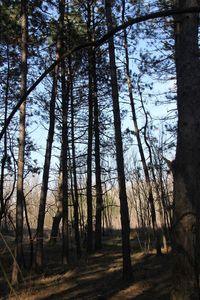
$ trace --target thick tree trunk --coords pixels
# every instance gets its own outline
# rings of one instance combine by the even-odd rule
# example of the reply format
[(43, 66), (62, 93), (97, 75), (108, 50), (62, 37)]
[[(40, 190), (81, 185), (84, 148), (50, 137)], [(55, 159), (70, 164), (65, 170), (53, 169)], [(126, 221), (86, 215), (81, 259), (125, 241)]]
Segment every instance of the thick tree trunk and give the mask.
[(56, 213), (54, 217), (53, 216), (52, 230), (51, 228), (50, 243), (52, 244), (56, 244), (58, 236), (59, 230), (60, 220), (61, 222), (62, 216), (62, 208), (58, 208)]
[[(130, 227), (128, 206), (126, 188), (124, 166), (124, 160), (122, 139), (121, 128), (120, 110), (119, 103), (118, 85), (116, 67), (115, 56), (114, 41), (112, 36), (109, 40), (109, 53), (111, 73), (111, 82), (113, 106), (114, 124), (115, 132), (116, 154), (117, 165), (118, 179), (119, 188), (120, 208), (121, 219), (122, 233), (122, 243), (123, 265), (123, 277), (126, 279), (130, 279), (132, 276), (132, 271), (130, 251), (130, 238), (129, 240), (130, 232)], [(111, 2), (112, 1), (106, 0), (105, 5), (107, 25), (108, 31), (113, 29), (112, 21)]]
[[(198, 40), (198, 35), (199, 15), (196, 13), (185, 13), (175, 19), (175, 33), (176, 37), (175, 46), (175, 54), (177, 77), (177, 94), (178, 116), (178, 132), (176, 158), (174, 164), (174, 208), (173, 231), (173, 249), (174, 259), (172, 300), (200, 300), (199, 278), (200, 252), (200, 200), (199, 198), (200, 192), (200, 107), (199, 103), (200, 97), (200, 66)], [(191, 6), (200, 6), (199, 0), (179, 0), (179, 8), (188, 8)]]
[[(15, 259), (13, 265), (12, 280), (13, 284), (18, 283), (19, 279), (18, 274), (19, 276), (19, 267), (22, 267), (23, 253), (23, 248), (22, 244), (23, 240), (23, 229), (24, 195), (24, 161), (25, 145), (26, 129), (25, 131), (26, 123), (26, 101), (24, 101), (20, 107), (19, 133), (19, 139), (18, 162), (17, 188), (16, 216), (16, 240)], [(28, 24), (27, 17), (27, 0), (21, 0), (21, 61), (21, 98), (26, 94), (27, 86), (27, 34), (28, 30), (27, 28)]]

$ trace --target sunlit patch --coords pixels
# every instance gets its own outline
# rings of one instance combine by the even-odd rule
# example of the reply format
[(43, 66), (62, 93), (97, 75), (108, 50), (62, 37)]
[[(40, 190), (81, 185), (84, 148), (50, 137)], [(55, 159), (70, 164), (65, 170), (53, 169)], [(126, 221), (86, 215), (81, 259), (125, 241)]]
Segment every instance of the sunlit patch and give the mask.
[(134, 299), (132, 298), (138, 296), (142, 294), (150, 288), (150, 285), (142, 282), (138, 282), (120, 291), (110, 298), (110, 300), (123, 299)]

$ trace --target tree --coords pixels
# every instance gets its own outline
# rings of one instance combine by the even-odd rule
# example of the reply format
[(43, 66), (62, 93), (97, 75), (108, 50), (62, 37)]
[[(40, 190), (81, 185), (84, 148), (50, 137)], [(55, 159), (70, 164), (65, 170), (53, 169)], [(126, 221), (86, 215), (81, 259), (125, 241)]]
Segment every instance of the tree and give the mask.
[[(75, 111), (74, 106), (73, 85), (73, 74), (71, 62), (71, 57), (69, 57), (68, 62), (69, 67), (70, 87), (71, 108), (71, 138), (72, 158), (72, 169), (73, 169), (71, 173), (74, 173), (70, 176), (72, 176), (72, 183), (74, 187), (74, 192), (72, 186), (72, 195), (74, 210), (74, 222), (75, 238), (76, 244), (77, 256), (80, 257), (81, 255), (80, 235), (79, 230), (79, 200), (78, 189), (77, 176), (76, 155), (75, 136), (74, 119)], [(69, 37), (71, 37), (70, 23), (68, 21), (69, 33), (70, 31)]]
[[(48, 34), (39, 36), (37, 30), (38, 20), (29, 17), (29, 53), (30, 71), (28, 76), (30, 84), (36, 72), (40, 72), (38, 66), (38, 51), (33, 46), (35, 42), (42, 50), (42, 59), (46, 69), (27, 91), (26, 87), (27, 67), (25, 71), (24, 65), (28, 62), (23, 58), (21, 72), (22, 81), (21, 96), (18, 96), (19, 79), (13, 89), (14, 78), (19, 76), (19, 71), (13, 75), (12, 53), (17, 57), (15, 64), (19, 68), (19, 52), (20, 32), (13, 31), (15, 47), (6, 40), (1, 43), (0, 50), (8, 50), (8, 58), (5, 62), (0, 59), (0, 70), (3, 76), (0, 80), (1, 113), (2, 130), (0, 134), (0, 140), (5, 133), (0, 148), (2, 157), (0, 189), (1, 216), (8, 216), (7, 205), (6, 184), (12, 182), (12, 192), (15, 186), (15, 178), (10, 178), (9, 168), (12, 163), (15, 169), (13, 146), (13, 140), (7, 127), (20, 106), (21, 108), (21, 131), (19, 153), (17, 197), (17, 243), (19, 247), (20, 267), (23, 266), (22, 251), (23, 225), (23, 210), (25, 214), (29, 231), (28, 212), (26, 208), (23, 183), (27, 169), (26, 151), (30, 156), (30, 146), (26, 118), (26, 98), (48, 74), (50, 74), (34, 99), (30, 97), (36, 107), (38, 98), (47, 108), (48, 102), (43, 100), (52, 92), (47, 89), (52, 87), (51, 76), (56, 74), (59, 65), (61, 70), (58, 83), (59, 90), (56, 98), (56, 86), (53, 87), (52, 112), (45, 160), (39, 211), (37, 238), (38, 264), (42, 264), (42, 244), (48, 184), (49, 170), (53, 138), (54, 116), (58, 121), (58, 126), (55, 130), (59, 131), (57, 138), (61, 143), (59, 197), (61, 209), (55, 219), (54, 228), (58, 228), (61, 218), (63, 222), (63, 262), (68, 264), (68, 232), (70, 221), (74, 224), (77, 253), (80, 253), (79, 228), (80, 218), (84, 229), (85, 216), (88, 215), (88, 253), (93, 249), (93, 201), (92, 184), (96, 175), (96, 222), (95, 247), (100, 249), (101, 241), (102, 196), (101, 185), (101, 175), (104, 180), (106, 194), (109, 189), (116, 191), (116, 182), (112, 174), (118, 175), (119, 194), (121, 213), (123, 261), (123, 276), (129, 280), (132, 274), (129, 237), (130, 229), (124, 166), (124, 159), (127, 147), (123, 147), (122, 132), (122, 117), (125, 100), (119, 105), (119, 96), (127, 97), (120, 82), (120, 64), (122, 49), (115, 53), (114, 34), (124, 29), (126, 56), (126, 71), (129, 82), (129, 95), (131, 90), (131, 67), (129, 67), (128, 38), (126, 29), (129, 25), (136, 24), (143, 21), (174, 14), (177, 29), (176, 36), (176, 56), (179, 120), (177, 157), (172, 165), (175, 181), (175, 194), (174, 241), (174, 254), (178, 262), (175, 273), (173, 297), (197, 298), (199, 270), (199, 217), (198, 186), (199, 180), (198, 159), (199, 141), (198, 129), (199, 112), (197, 100), (199, 93), (196, 86), (199, 86), (198, 29), (197, 12), (200, 11), (199, 2), (193, 0), (191, 5), (182, 0), (178, 9), (158, 12), (140, 16), (134, 19), (130, 18), (121, 25), (116, 25), (113, 12), (119, 17), (119, 5), (113, 6), (114, 1), (106, 0), (106, 20), (108, 32), (104, 34), (106, 26), (98, 26), (98, 22), (102, 17), (103, 10), (99, 1), (71, 1), (59, 0), (60, 15), (57, 20), (49, 5), (52, 1), (45, 1), (48, 7), (44, 7), (41, 0), (33, 1), (29, 0), (27, 10), (30, 11), (35, 2), (51, 15), (51, 23), (46, 22), (47, 32), (51, 31), (51, 27), (58, 23), (59, 29), (60, 46), (58, 59), (51, 64), (46, 53), (50, 54), (50, 59), (54, 57), (56, 42)], [(158, 204), (154, 205), (154, 192), (157, 191), (158, 200), (161, 193), (156, 183), (163, 184), (162, 169), (159, 181), (155, 182), (158, 177), (156, 166), (156, 155), (153, 151), (147, 121), (143, 129), (145, 141), (150, 155), (147, 161), (146, 148), (142, 148), (147, 185), (140, 174), (140, 168), (138, 163), (133, 173), (131, 185), (134, 195), (137, 193), (134, 200), (139, 224), (145, 227), (151, 225), (150, 210), (154, 229), (156, 230), (156, 209)], [(107, 197), (106, 208), (107, 223), (112, 225), (111, 215), (116, 193), (112, 200)], [(135, 133), (141, 133), (136, 109), (132, 107)], [(72, 3), (82, 11), (77, 14), (81, 22), (75, 23), (72, 16)], [(75, 39), (75, 31), (82, 25), (81, 39)], [(19, 12), (20, 1), (9, 1), (15, 8)], [(109, 50), (104, 46), (98, 51), (96, 49), (108, 40)], [(84, 191), (88, 191), (88, 214), (86, 214), (86, 197)], [(18, 281), (18, 274), (13, 269), (13, 282)], [(59, 161), (56, 144), (52, 152)], [(107, 161), (116, 154), (117, 170), (114, 161)], [(22, 54), (28, 50), (23, 45), (24, 40), (22, 35)], [(105, 119), (113, 110), (114, 118)], [(146, 94), (146, 84), (140, 88), (145, 90), (145, 94), (139, 92), (139, 96)], [(110, 143), (113, 149), (106, 158)], [(113, 137), (113, 119), (114, 119), (115, 145)], [(83, 31), (88, 26), (87, 38)], [(79, 175), (84, 185), (79, 186)], [(71, 21), (72, 27), (72, 39), (69, 27)], [(54, 42), (49, 47), (49, 38)], [(74, 54), (79, 51), (79, 60)], [(13, 100), (20, 99), (16, 106)], [(74, 210), (72, 215), (71, 198)], [(144, 199), (149, 198), (150, 205)], [(82, 218), (78, 216), (80, 208)], [(55, 114), (55, 97), (57, 106)], [(28, 237), (32, 242), (32, 234)], [(130, 1), (126, 3), (127, 10)], [(199, 4), (196, 8), (190, 6)], [(3, 39), (8, 37), (3, 33)], [(188, 48), (189, 43), (193, 52)], [(32, 52), (36, 53), (32, 59)], [(1, 95), (3, 89), (5, 97)], [(155, 172), (151, 171), (155, 165)], [(116, 202), (117, 212), (119, 206)], [(152, 4), (158, 4), (156, 0)], [(24, 5), (28, 1), (22, 1)], [(153, 23), (158, 25), (160, 21)], [(134, 31), (130, 29), (132, 36)], [(111, 91), (113, 97), (109, 97)], [(27, 112), (31, 115), (28, 107)]]
[[(1, 224), (3, 217), (5, 213), (6, 205), (4, 198), (4, 189), (5, 173), (5, 169), (6, 163), (8, 159), (8, 154), (7, 131), (4, 136), (3, 151), (3, 156), (1, 162), (1, 168), (0, 187), (0, 227), (1, 229)], [(5, 122), (7, 118), (8, 108), (8, 99), (9, 89), (10, 69), (9, 49), (9, 45), (7, 45), (7, 52), (6, 50), (7, 56), (7, 73), (5, 91), (5, 98), (4, 103), (5, 101), (4, 116), (4, 122)]]
[(67, 51), (64, 52), (62, 56), (51, 64), (38, 78), (30, 87), (27, 91), (24, 96), (22, 96), (11, 112), (3, 126), (1, 131), (0, 132), (0, 141), (4, 135), (6, 130), (10, 123), (12, 119), (18, 110), (20, 106), (25, 100), (36, 88), (42, 81), (55, 67), (57, 65), (63, 60), (70, 55), (80, 50), (93, 46), (96, 48), (100, 46), (106, 42), (109, 38), (114, 36), (115, 34), (128, 27), (134, 24), (137, 24), (148, 20), (155, 19), (163, 17), (179, 15), (186, 12), (198, 12), (199, 8), (195, 6), (190, 8), (180, 10), (176, 9), (172, 9), (160, 12), (160, 11), (148, 14), (134, 18), (131, 18), (123, 24), (117, 26), (108, 32), (96, 41), (81, 43), (75, 46), (71, 49)]
[[(50, 239), (51, 244), (55, 244), (58, 236), (60, 222), (62, 218), (62, 197), (61, 199), (62, 193), (62, 177), (61, 162), (60, 165), (59, 172), (58, 185), (55, 197), (56, 203), (56, 210), (55, 214), (53, 218), (52, 226), (51, 230)], [(61, 155), (60, 156), (61, 158)]]
[[(51, 159), (52, 148), (54, 135), (55, 119), (55, 109), (57, 89), (58, 66), (57, 65), (53, 73), (52, 94), (51, 94), (49, 118), (49, 125), (47, 141), (46, 145), (45, 162), (44, 160), (43, 174), (41, 190), (40, 197), (39, 211), (38, 215), (37, 230), (37, 237), (36, 252), (35, 263), (37, 268), (41, 269), (43, 265), (43, 243), (44, 235), (43, 237), (44, 223), (45, 215), (46, 201), (48, 189), (48, 184), (50, 167)], [(59, 49), (59, 47), (57, 44), (57, 49)]]
[(102, 191), (101, 170), (101, 165), (100, 148), (100, 144), (99, 113), (99, 106), (97, 94), (97, 82), (96, 65), (96, 61), (94, 49), (93, 48), (92, 55), (92, 68), (93, 78), (94, 92), (93, 90), (94, 98), (94, 123), (95, 145), (95, 166), (96, 188), (96, 213), (95, 234), (95, 249), (101, 249), (102, 245), (102, 220), (103, 202)]
[[(20, 107), (19, 133), (19, 140), (18, 163), (17, 189), (16, 215), (16, 251), (15, 258), (13, 266), (12, 281), (14, 285), (18, 282), (19, 268), (22, 264), (23, 258), (23, 248), (22, 244), (23, 240), (23, 225), (24, 203), (24, 164), (25, 142), (26, 132), (25, 130), (26, 126), (25, 121), (26, 123), (26, 101), (24, 101)], [(27, 4), (26, 0), (21, 0), (21, 33), (22, 31), (21, 38), (21, 98), (26, 94), (27, 86), (27, 42), (28, 30), (27, 25), (28, 27), (27, 14)]]
[[(177, 97), (178, 119), (178, 131), (176, 157), (173, 164), (174, 182), (174, 216), (172, 228), (173, 228), (173, 253), (174, 251), (173, 286), (172, 299), (176, 300), (179, 299), (185, 300), (191, 299), (195, 300), (200, 298), (199, 276), (200, 272), (200, 203), (199, 199), (200, 191), (200, 157), (199, 153), (200, 147), (200, 132), (199, 128), (200, 124), (200, 107), (199, 103), (200, 95), (200, 63), (199, 56), (198, 35), (199, 17), (198, 13), (186, 13), (179, 16), (175, 17), (175, 56), (177, 79)], [(200, 3), (196, 0), (188, 1), (184, 0), (180, 0), (178, 6), (181, 9), (188, 9), (193, 6), (198, 6), (200, 9)]]
[[(132, 276), (132, 270), (130, 252), (130, 242), (129, 238), (130, 232), (129, 216), (127, 199), (125, 178), (124, 165), (123, 145), (122, 142), (121, 125), (120, 112), (119, 101), (118, 86), (116, 68), (115, 55), (114, 40), (111, 36), (108, 41), (109, 45), (109, 55), (110, 63), (111, 83), (112, 95), (113, 107), (114, 125), (115, 133), (116, 155), (117, 166), (118, 180), (119, 189), (120, 209), (121, 218), (122, 234), (122, 243), (123, 265), (123, 277), (129, 280)], [(106, 18), (108, 31), (111, 31), (113, 27), (112, 19), (111, 4), (110, 0), (106, 0), (105, 3)]]
[[(161, 247), (158, 229), (157, 221), (156, 216), (155, 203), (152, 186), (151, 180), (146, 160), (143, 148), (139, 129), (138, 124), (136, 112), (132, 85), (130, 73), (129, 60), (128, 42), (126, 29), (123, 30), (124, 37), (125, 59), (126, 73), (130, 103), (134, 128), (134, 133), (136, 137), (137, 141), (138, 148), (145, 176), (145, 179), (147, 187), (148, 195), (147, 194), (148, 199), (147, 200), (150, 206), (151, 215), (153, 230), (154, 230), (154, 234), (156, 238), (156, 246), (157, 254), (160, 255), (161, 253)], [(124, 23), (125, 1), (123, 1), (122, 4), (123, 9), (122, 14), (122, 22)]]
[[(62, 222), (63, 254), (62, 252), (63, 260), (63, 264), (67, 264), (69, 259), (69, 255), (68, 224), (68, 167), (67, 162), (68, 140), (68, 130), (67, 119), (68, 115), (69, 95), (69, 77), (66, 83), (66, 64), (64, 59), (61, 62), (61, 99), (62, 123), (61, 146), (61, 166), (62, 182), (61, 186), (62, 208)], [(65, 22), (64, 23), (65, 15), (65, 0), (60, 0), (59, 6), (60, 14), (59, 32), (60, 36), (61, 44), (60, 53), (61, 57), (65, 46), (64, 40), (64, 36)]]
[[(91, 253), (93, 249), (93, 206), (92, 185), (92, 159), (93, 137), (93, 112), (94, 108), (93, 97), (93, 88), (92, 65), (92, 47), (89, 47), (88, 50), (88, 105), (88, 138), (87, 161), (87, 249), (88, 253)], [(91, 32), (91, 12), (90, 3), (88, 0), (87, 7), (87, 32), (89, 41), (93, 40), (92, 39)]]

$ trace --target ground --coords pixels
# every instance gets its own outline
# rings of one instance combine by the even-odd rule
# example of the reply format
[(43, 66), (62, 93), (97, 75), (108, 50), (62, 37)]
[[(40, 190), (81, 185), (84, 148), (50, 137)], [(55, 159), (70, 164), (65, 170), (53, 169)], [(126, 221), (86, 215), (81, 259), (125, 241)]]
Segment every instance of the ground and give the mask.
[[(119, 238), (108, 237), (104, 241), (104, 248), (103, 250), (89, 256), (85, 254), (78, 262), (74, 260), (64, 269), (60, 262), (60, 245), (50, 246), (47, 242), (45, 251), (46, 265), (43, 274), (37, 275), (32, 272), (27, 272), (24, 277), (20, 287), (11, 291), (5, 279), (5, 275), (1, 271), (0, 283), (0, 299), (47, 300), (47, 299), (64, 300), (76, 300), (80, 299), (91, 300), (99, 299), (122, 300), (128, 299), (143, 300), (169, 299), (170, 285), (170, 269), (171, 253), (165, 253), (160, 256), (156, 256), (155, 251), (151, 250), (147, 252), (143, 252), (139, 249), (137, 240), (132, 240), (132, 257), (134, 277), (130, 282), (125, 282), (122, 278), (122, 268), (121, 247)], [(4, 254), (1, 250), (1, 270), (5, 271), (5, 263), (11, 265), (11, 260), (6, 262), (8, 258), (5, 258)], [(6, 273), (9, 279), (11, 267)]]

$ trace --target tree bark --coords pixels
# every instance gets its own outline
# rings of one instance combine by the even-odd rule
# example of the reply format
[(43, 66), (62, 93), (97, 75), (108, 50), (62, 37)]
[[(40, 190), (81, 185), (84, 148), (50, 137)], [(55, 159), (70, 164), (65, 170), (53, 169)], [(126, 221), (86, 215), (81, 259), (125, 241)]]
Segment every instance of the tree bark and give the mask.
[[(16, 212), (16, 240), (15, 259), (13, 264), (12, 281), (13, 284), (17, 284), (19, 280), (19, 267), (22, 267), (23, 255), (23, 229), (24, 197), (24, 155), (25, 151), (26, 125), (26, 101), (24, 101), (20, 107), (19, 133), (19, 139), (18, 162), (17, 189)], [(21, 98), (26, 94), (27, 86), (27, 37), (28, 33), (27, 6), (27, 0), (21, 0)]]
[[(173, 280), (173, 289), (171, 297), (174, 300), (195, 300), (200, 299), (199, 277), (200, 251), (200, 202), (199, 198), (200, 192), (200, 109), (199, 101), (200, 97), (200, 66), (198, 40), (199, 15), (196, 13), (185, 13), (175, 19), (175, 57), (177, 77), (177, 96), (178, 118), (178, 132), (176, 156), (174, 164), (174, 206), (173, 231), (173, 251), (174, 257)], [(200, 8), (200, 3), (196, 0), (187, 1), (185, 0), (179, 0), (178, 8), (186, 9), (195, 5)]]
[[(129, 240), (130, 232), (130, 227), (128, 206), (126, 188), (124, 166), (124, 162), (123, 147), (121, 129), (121, 123), (119, 101), (118, 86), (117, 77), (115, 57), (115, 53), (114, 42), (113, 37), (110, 37), (108, 41), (109, 45), (109, 56), (110, 62), (111, 82), (112, 96), (113, 106), (114, 126), (115, 132), (116, 154), (117, 165), (118, 181), (119, 189), (120, 209), (122, 232), (122, 244), (123, 266), (123, 277), (126, 279), (130, 279), (132, 276), (132, 271), (130, 251), (130, 238)], [(106, 0), (105, 5), (107, 25), (108, 31), (111, 31), (113, 28), (111, 6), (111, 1)]]

